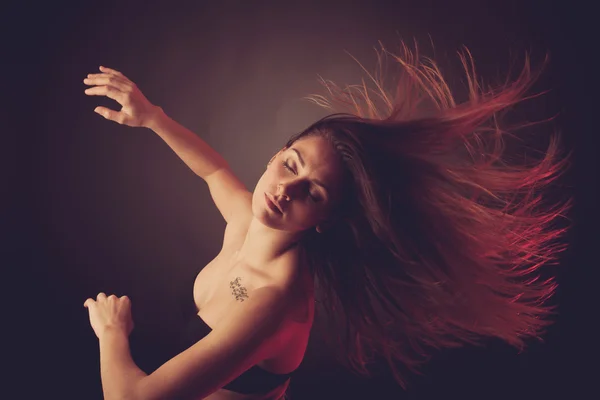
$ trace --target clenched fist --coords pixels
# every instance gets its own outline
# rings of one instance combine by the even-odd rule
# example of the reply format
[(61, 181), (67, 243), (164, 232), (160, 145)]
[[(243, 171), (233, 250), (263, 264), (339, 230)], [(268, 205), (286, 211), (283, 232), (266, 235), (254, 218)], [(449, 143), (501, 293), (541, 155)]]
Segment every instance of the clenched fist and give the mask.
[(136, 85), (120, 72), (112, 69), (100, 66), (99, 70), (103, 73), (95, 74), (89, 74), (84, 80), (84, 84), (93, 86), (85, 90), (85, 94), (90, 95), (95, 95), (106, 96), (118, 102), (122, 107), (120, 111), (113, 110), (99, 106), (94, 111), (106, 118), (121, 124), (133, 127), (148, 127), (153, 120), (162, 110), (158, 107), (149, 102)]
[(122, 331), (128, 336), (132, 331), (134, 326), (131, 313), (131, 300), (126, 296), (116, 297), (114, 294), (107, 297), (105, 293), (101, 292), (97, 296), (96, 300), (89, 298), (84, 302), (84, 306), (88, 309), (89, 313), (90, 323), (97, 337), (100, 339), (107, 329), (117, 329)]

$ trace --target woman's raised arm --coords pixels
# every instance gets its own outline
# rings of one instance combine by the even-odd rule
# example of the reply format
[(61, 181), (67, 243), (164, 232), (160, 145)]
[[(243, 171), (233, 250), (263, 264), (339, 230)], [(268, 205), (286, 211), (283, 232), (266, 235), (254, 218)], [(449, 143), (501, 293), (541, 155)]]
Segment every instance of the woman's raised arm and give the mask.
[(91, 74), (84, 80), (85, 84), (92, 86), (84, 91), (88, 95), (104, 95), (118, 102), (123, 108), (119, 111), (112, 110), (105, 107), (97, 107), (94, 111), (110, 120), (132, 127), (144, 127), (152, 130), (163, 139), (191, 170), (207, 182), (214, 202), (224, 218), (228, 223), (233, 220), (247, 217), (251, 211), (251, 194), (244, 185), (233, 173), (224, 158), (203, 140), (191, 131), (172, 119), (159, 107), (153, 104), (145, 97), (137, 86), (120, 72), (106, 67), (100, 67), (101, 74)]
[(120, 72), (106, 67), (100, 67), (101, 74), (89, 74), (83, 83), (92, 86), (84, 91), (88, 95), (102, 95), (112, 99), (119, 103), (122, 107), (120, 111), (111, 110), (105, 107), (97, 107), (94, 111), (109, 120), (132, 127), (143, 127), (151, 129), (163, 139), (169, 146), (184, 162), (191, 170), (203, 179), (222, 168), (228, 167), (223, 157), (198, 136), (166, 115), (161, 108), (151, 103), (134, 83)]

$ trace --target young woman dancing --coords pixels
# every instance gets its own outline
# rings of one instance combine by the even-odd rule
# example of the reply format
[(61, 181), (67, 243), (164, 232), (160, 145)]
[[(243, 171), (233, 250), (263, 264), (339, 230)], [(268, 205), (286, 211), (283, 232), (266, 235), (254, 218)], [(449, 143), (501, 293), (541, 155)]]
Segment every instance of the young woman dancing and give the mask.
[(182, 351), (148, 375), (137, 367), (130, 356), (128, 336), (133, 328), (129, 298), (102, 294), (86, 300), (91, 325), (100, 342), (101, 378), (105, 399), (280, 399), (303, 358), (315, 314), (315, 293), (319, 299), (317, 310), (334, 328), (330, 343), (343, 348), (346, 364), (358, 373), (368, 374), (371, 362), (386, 360), (398, 383), (405, 387), (407, 374), (426, 361), (431, 350), (480, 343), (482, 338), (498, 338), (520, 349), (528, 338), (540, 338), (554, 309), (546, 303), (557, 287), (553, 278), (542, 279), (538, 268), (555, 260), (565, 246), (556, 241), (567, 228), (556, 225), (571, 205), (570, 199), (545, 205), (542, 195), (567, 167), (569, 156), (561, 156), (557, 134), (551, 135), (547, 151), (534, 162), (516, 162), (520, 154), (505, 152), (505, 138), (519, 138), (502, 127), (499, 114), (522, 100), (536, 77), (527, 58), (518, 79), (496, 87), (484, 87), (477, 78), (472, 55), (466, 50), (459, 54), (466, 73), (469, 97), (464, 103), (456, 102), (436, 63), (403, 46), (398, 56), (383, 49), (378, 55), (391, 56), (401, 70), (393, 96), (384, 89), (382, 76), (371, 76), (376, 89), (360, 86), (341, 87), (323, 80), (330, 97), (314, 95), (311, 100), (334, 111), (336, 106), (349, 107), (342, 113), (331, 114), (291, 137), (279, 152), (272, 157), (253, 191), (248, 191), (219, 154), (196, 135), (168, 117), (161, 108), (150, 103), (134, 83), (118, 71), (104, 67), (84, 80), (87, 95), (107, 96), (122, 105), (120, 112), (99, 106), (95, 111), (107, 119), (129, 126), (150, 128), (200, 177), (205, 180), (215, 203), (227, 223), (221, 251), (197, 276), (192, 290), (197, 312), (182, 336)]

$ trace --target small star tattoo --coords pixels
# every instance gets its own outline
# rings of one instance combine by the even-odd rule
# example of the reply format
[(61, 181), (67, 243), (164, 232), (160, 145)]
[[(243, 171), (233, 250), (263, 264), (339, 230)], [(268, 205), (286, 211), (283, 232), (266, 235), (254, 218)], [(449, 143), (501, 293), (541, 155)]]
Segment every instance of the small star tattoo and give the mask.
[(241, 278), (240, 277), (236, 277), (233, 281), (230, 281), (230, 288), (232, 289), (232, 293), (237, 301), (243, 301), (248, 298), (247, 292), (246, 288), (241, 285), (240, 282)]

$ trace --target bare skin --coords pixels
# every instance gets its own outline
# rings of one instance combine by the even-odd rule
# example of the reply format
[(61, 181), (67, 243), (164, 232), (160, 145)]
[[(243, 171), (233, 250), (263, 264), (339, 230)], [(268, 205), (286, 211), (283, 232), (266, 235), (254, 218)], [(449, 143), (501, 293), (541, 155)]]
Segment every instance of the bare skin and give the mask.
[[(272, 341), (267, 346), (269, 355), (256, 364), (267, 371), (280, 374), (289, 373), (299, 366), (304, 356), (314, 315), (314, 285), (306, 264), (301, 258), (298, 243), (309, 230), (320, 232), (328, 228), (327, 217), (342, 197), (341, 182), (342, 167), (329, 143), (319, 136), (302, 138), (289, 148), (282, 149), (271, 160), (252, 193), (237, 189), (235, 197), (235, 218), (227, 214), (227, 226), (221, 251), (198, 275), (194, 283), (193, 294), (198, 314), (214, 331), (221, 320), (244, 301), (253, 295), (253, 291), (265, 287), (279, 287), (284, 293), (285, 317)], [(102, 74), (89, 74), (84, 83), (91, 86), (85, 94), (106, 96), (118, 102), (123, 107), (119, 112), (100, 106), (95, 111), (105, 118), (127, 126), (152, 128), (152, 121), (158, 108), (148, 101), (134, 83), (118, 71), (101, 67)], [(176, 151), (182, 149), (182, 157), (194, 171), (204, 178), (219, 170), (221, 164), (213, 150), (189, 133), (184, 141), (167, 143)], [(204, 398), (214, 400), (279, 399), (285, 390), (287, 383), (267, 394), (258, 396), (243, 395), (221, 388)], [(197, 146), (215, 157), (201, 157), (189, 158), (189, 146)], [(228, 202), (220, 176), (216, 183), (221, 191), (219, 201)], [(132, 319), (129, 313), (124, 320)]]
[[(276, 373), (287, 373), (297, 369), (304, 356), (314, 316), (314, 284), (295, 244), (306, 230), (322, 221), (339, 198), (340, 189), (337, 185), (340, 172), (330, 160), (333, 154), (324, 140), (314, 136), (298, 142), (291, 148), (282, 150), (274, 157), (255, 188), (245, 223), (227, 225), (222, 252), (198, 274), (194, 286), (194, 297), (199, 314), (210, 327), (218, 325), (220, 315), (224, 315), (242, 299), (232, 292), (232, 281), (238, 284), (249, 293), (260, 286), (270, 284), (285, 285), (292, 281), (289, 292), (289, 316), (281, 328), (285, 351), (274, 352), (276, 356), (257, 364), (263, 369)], [(215, 400), (256, 398), (221, 389), (207, 398)], [(273, 198), (283, 209), (283, 214), (271, 209), (264, 199), (264, 193), (274, 187)], [(327, 186), (327, 190), (310, 183), (314, 178)], [(318, 230), (326, 229), (327, 223), (317, 225)], [(283, 394), (285, 386), (271, 394)], [(302, 168), (297, 152), (301, 155), (304, 166)]]
[[(237, 279), (240, 285), (251, 295), (252, 290), (267, 284), (272, 284), (280, 279), (278, 274), (269, 274), (255, 268), (243, 261), (236, 259), (245, 236), (242, 229), (237, 232), (229, 227), (226, 232), (223, 249), (197, 276), (193, 288), (193, 296), (199, 316), (213, 329), (219, 324), (220, 316), (226, 314), (230, 308), (235, 307), (240, 300), (233, 295), (230, 283)], [(296, 369), (300, 365), (305, 353), (314, 316), (314, 308), (313, 283), (309, 275), (305, 273), (297, 279), (297, 290), (289, 292), (289, 316), (283, 324), (280, 330), (287, 332), (279, 337), (285, 338), (286, 344), (282, 347), (289, 351), (279, 353), (274, 357), (263, 361), (257, 364), (265, 370), (279, 374), (288, 373)], [(275, 389), (270, 395), (259, 397), (237, 393), (222, 388), (204, 399), (213, 400), (237, 400), (277, 398), (283, 394), (287, 388), (287, 384)], [(279, 260), (265, 267), (279, 272), (286, 269), (290, 269), (291, 265), (283, 260)]]

